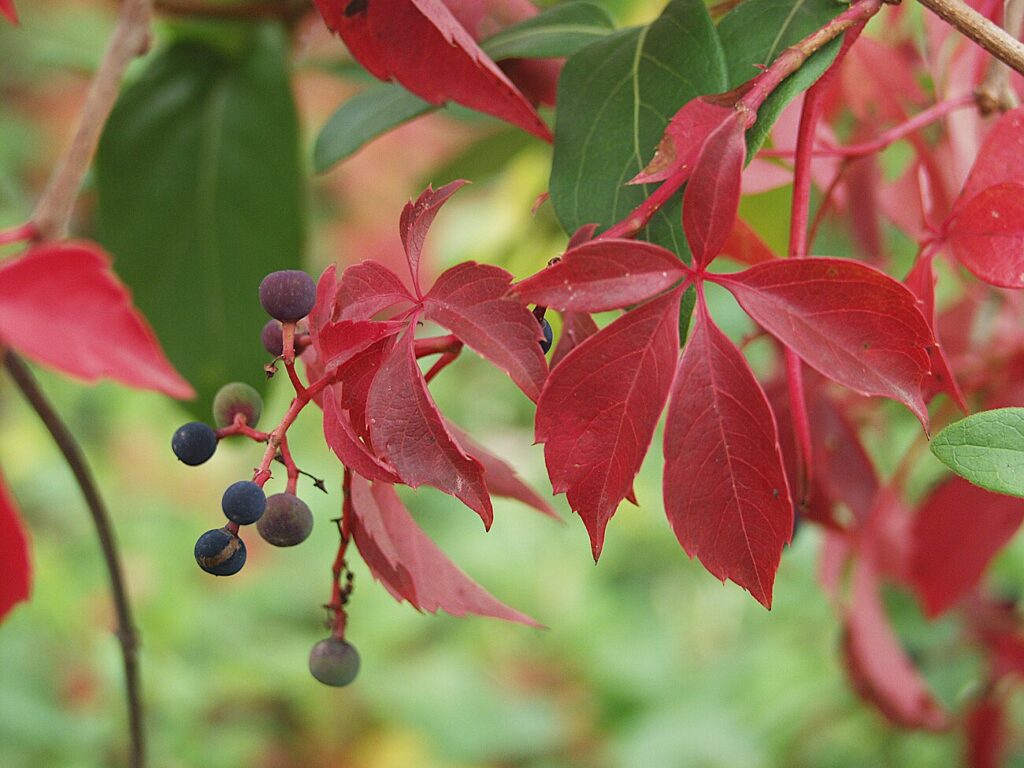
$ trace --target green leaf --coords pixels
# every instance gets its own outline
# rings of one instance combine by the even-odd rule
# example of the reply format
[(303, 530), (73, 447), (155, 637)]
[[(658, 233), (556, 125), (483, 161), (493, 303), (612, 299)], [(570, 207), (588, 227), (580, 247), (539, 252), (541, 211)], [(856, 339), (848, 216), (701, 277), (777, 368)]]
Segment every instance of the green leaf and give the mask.
[(343, 103), (332, 115), (318, 136), (314, 148), (314, 168), (319, 173), (323, 173), (358, 150), (371, 140), (413, 119), (436, 109), (434, 105), (407, 91), (399, 85), (390, 83), (379, 83), (368, 88)]
[(581, 48), (606, 36), (614, 29), (614, 22), (602, 7), (586, 2), (568, 2), (551, 8), (514, 26), (501, 31), (483, 43), (482, 48), (494, 60), (513, 58), (553, 58), (570, 56)]
[(1024, 497), (1024, 408), (1005, 408), (977, 413), (950, 425), (936, 435), (931, 444), (932, 453), (956, 473), (976, 485), (989, 490), (1014, 496)]
[[(726, 90), (728, 73), (721, 46), (704, 4), (698, 0), (673, 0), (658, 19), (647, 26), (621, 31), (583, 49), (568, 59), (560, 80), (557, 109), (557, 126), (549, 191), (556, 214), (568, 233), (587, 223), (597, 223), (604, 229), (621, 219), (655, 190), (655, 185), (629, 186), (625, 184), (649, 162), (672, 115), (692, 97)], [(674, 250), (684, 258), (688, 256), (680, 221), (681, 195), (677, 195), (656, 215), (642, 237)]]
[(262, 277), (272, 270), (298, 267), (303, 246), (305, 189), (299, 151), (298, 123), (289, 80), (287, 39), (282, 30), (271, 25), (254, 28), (250, 44), (235, 58), (194, 41), (178, 41), (148, 60), (138, 78), (123, 91), (101, 139), (96, 165), (101, 240), (115, 256), (115, 267), (156, 330), (169, 356), (200, 393), (193, 412), (208, 420), (211, 397), (223, 383), (239, 379), (260, 387), (267, 356), (259, 341), (260, 331), (267, 319), (258, 302), (257, 290)]
[[(756, 76), (763, 66), (768, 66), (786, 49), (822, 27), (849, 5), (834, 0), (746, 0), (721, 20), (718, 31), (729, 71), (729, 88), (734, 88)], [(752, 157), (763, 144), (773, 124), (783, 110), (797, 95), (811, 86), (834, 60), (842, 41), (836, 39), (816, 53), (795, 73), (788, 78), (772, 93), (759, 110), (757, 122), (747, 133), (748, 157)]]

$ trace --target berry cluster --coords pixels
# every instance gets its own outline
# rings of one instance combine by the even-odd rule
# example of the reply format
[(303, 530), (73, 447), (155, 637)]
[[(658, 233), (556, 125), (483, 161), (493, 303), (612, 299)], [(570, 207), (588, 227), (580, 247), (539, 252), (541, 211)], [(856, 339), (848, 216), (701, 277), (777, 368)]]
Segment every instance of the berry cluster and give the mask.
[[(304, 542), (312, 532), (314, 521), (310, 507), (295, 494), (300, 471), (289, 453), (285, 432), (297, 413), (310, 397), (306, 390), (297, 386), (304, 398), (297, 398), (285, 419), (268, 433), (255, 429), (263, 411), (263, 400), (254, 388), (238, 381), (222, 386), (213, 400), (213, 420), (216, 428), (195, 420), (180, 427), (172, 437), (172, 451), (181, 462), (194, 467), (211, 459), (221, 438), (242, 436), (268, 445), (265, 454), (252, 479), (233, 482), (224, 492), (221, 505), (227, 524), (203, 533), (195, 543), (194, 556), (201, 570), (216, 576), (236, 575), (246, 563), (247, 548), (239, 533), (240, 527), (255, 524), (259, 536), (275, 547), (290, 547)], [(300, 332), (296, 324), (312, 311), (316, 297), (316, 286), (311, 277), (302, 271), (287, 270), (270, 273), (259, 286), (259, 302), (272, 318), (261, 331), (261, 342), (274, 359), (267, 367), (268, 376), (276, 370), (277, 361), (283, 361), (293, 382), (297, 382), (293, 369), (295, 357), (309, 345), (308, 334)], [(315, 644), (308, 663), (314, 678), (328, 685), (343, 686), (353, 682), (359, 667), (359, 657), (354, 647), (344, 640), (344, 605), (351, 591), (351, 572), (344, 567), (335, 573), (337, 599), (332, 601), (332, 636)], [(285, 492), (267, 495), (263, 487), (271, 476), (270, 465), (274, 460), (285, 465), (288, 479)], [(348, 583), (341, 589), (341, 572), (348, 573)], [(317, 487), (324, 491), (322, 481), (314, 479)]]

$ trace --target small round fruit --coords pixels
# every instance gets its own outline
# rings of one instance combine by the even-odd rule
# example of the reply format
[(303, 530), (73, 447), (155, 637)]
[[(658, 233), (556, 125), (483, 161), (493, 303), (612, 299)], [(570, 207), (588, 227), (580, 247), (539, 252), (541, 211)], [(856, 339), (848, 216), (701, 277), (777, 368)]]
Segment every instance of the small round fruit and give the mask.
[(309, 314), (315, 304), (316, 294), (316, 285), (312, 278), (302, 270), (282, 270), (268, 274), (261, 283), (259, 289), (260, 303), (270, 316), (284, 322), (296, 322)]
[(221, 387), (216, 394), (213, 403), (213, 411), (214, 421), (218, 427), (226, 427), (232, 425), (237, 414), (243, 415), (248, 426), (255, 427), (262, 412), (263, 402), (259, 392), (247, 384), (240, 382), (232, 382)]
[(266, 351), (275, 357), (280, 357), (283, 353), (283, 332), (280, 322), (272, 318), (266, 323), (261, 332), (261, 341)]
[(316, 643), (312, 648), (309, 659), (310, 672), (317, 680), (326, 685), (338, 687), (346, 686), (353, 682), (358, 673), (360, 665), (359, 655), (355, 647), (348, 642), (333, 637), (329, 637)]
[(267, 504), (267, 500), (263, 488), (251, 481), (238, 481), (228, 487), (222, 497), (222, 508), (225, 515), (228, 519), (240, 525), (247, 525), (257, 522), (264, 513)]
[(195, 558), (200, 567), (208, 573), (218, 576), (230, 576), (241, 570), (246, 560), (246, 548), (243, 541), (236, 535), (222, 528), (208, 531), (201, 536), (196, 543), (194, 551)]
[(199, 465), (207, 461), (214, 453), (217, 447), (217, 437), (215, 431), (207, 424), (200, 422), (189, 422), (180, 427), (174, 434), (172, 438), (172, 449), (177, 458), (184, 463), (191, 466)]
[(544, 354), (547, 354), (551, 348), (553, 343), (553, 331), (552, 327), (546, 318), (541, 320), (543, 339), (539, 342), (541, 349)]
[(308, 505), (296, 496), (288, 493), (278, 493), (267, 498), (264, 513), (257, 523), (257, 529), (262, 538), (272, 545), (280, 547), (294, 546), (304, 541), (311, 533), (314, 521)]

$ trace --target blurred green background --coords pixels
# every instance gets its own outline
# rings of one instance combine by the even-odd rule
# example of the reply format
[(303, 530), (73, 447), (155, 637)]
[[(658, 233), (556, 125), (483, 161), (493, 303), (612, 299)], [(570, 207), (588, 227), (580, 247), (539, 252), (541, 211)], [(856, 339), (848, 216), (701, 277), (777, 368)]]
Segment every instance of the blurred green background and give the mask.
[[(906, 733), (892, 728), (851, 691), (838, 654), (839, 626), (815, 579), (820, 532), (805, 525), (783, 558), (770, 614), (734, 585), (723, 586), (682, 553), (661, 512), (659, 450), (653, 450), (636, 485), (640, 508), (624, 505), (612, 521), (600, 566), (594, 566), (584, 528), (558, 499), (565, 526), (514, 503), (496, 499), (494, 528), (485, 535), (475, 514), (431, 489), (406, 495), (411, 511), (451, 558), (496, 596), (548, 625), (542, 632), (491, 620), (422, 615), (393, 601), (358, 562), (348, 635), (362, 653), (363, 669), (353, 687), (334, 691), (313, 681), (306, 667), (309, 648), (321, 636), (337, 534), (329, 520), (340, 512), (340, 466), (323, 444), (316, 412), (305, 413), (291, 434), (300, 467), (327, 480), (329, 495), (299, 484), (318, 521), (311, 539), (295, 549), (275, 550), (249, 536), (249, 564), (235, 579), (214, 579), (198, 571), (191, 554), (197, 535), (221, 524), (218, 500), (226, 484), (249, 475), (260, 447), (229, 442), (202, 468), (188, 468), (173, 459), (168, 440), (187, 412), (161, 397), (106, 385), (88, 389), (41, 370), (42, 385), (82, 441), (112, 510), (137, 616), (153, 766), (238, 767), (469, 768), (865, 766), (955, 766), (964, 750), (959, 736)], [(0, 464), (30, 529), (36, 570), (34, 595), (0, 626), (0, 764), (3, 768), (106, 767), (123, 761), (125, 725), (121, 666), (106, 579), (94, 532), (68, 469), (10, 382), (0, 377)], [(432, 271), (469, 258), (504, 265), (519, 277), (534, 272), (565, 243), (548, 205), (531, 218), (530, 207), (546, 187), (550, 150), (488, 121), (434, 115), (397, 131), (310, 185), (306, 268), (315, 274), (332, 261), (401, 258), (396, 225), (402, 203), (426, 185), (464, 176), (475, 181), (440, 214), (429, 244)], [(112, 23), (112, 3), (45, 1), (19, 4), (23, 27), (0, 27), (0, 227), (24, 221), (67, 134)], [(513, 464), (541, 493), (549, 493), (540, 448), (532, 445), (531, 405), (502, 374), (466, 354), (432, 388), (443, 412)], [(944, 703), (957, 709), (974, 690), (980, 662), (961, 648), (953, 620), (926, 625), (906, 595), (893, 594), (889, 604), (898, 629)], [(354, 85), (337, 76), (344, 49), (311, 17), (293, 29), (295, 79), (306, 167), (317, 130)], [(745, 203), (745, 210), (776, 245), (787, 216), (787, 194), (774, 192)], [(916, 427), (907, 414), (892, 406), (886, 413), (897, 432), (866, 436), (884, 461), (897, 456)], [(1018, 542), (1000, 560), (996, 576), (1007, 589), (1024, 577), (1024, 550)], [(734, 339), (750, 330), (734, 304), (716, 293), (713, 313)], [(284, 413), (290, 392), (283, 375), (270, 384), (263, 425)], [(659, 2), (608, 3), (621, 23), (651, 19)], [(95, 235), (95, 195), (87, 184), (75, 224), (78, 234)], [(181, 300), (181, 324), (200, 346), (206, 338), (186, 297)], [(259, 350), (259, 326), (234, 343)], [(237, 285), (237, 294), (256, 303), (255, 285)], [(831, 253), (843, 251), (843, 235), (829, 232)], [(238, 379), (259, 379), (259, 369), (235, 372)]]

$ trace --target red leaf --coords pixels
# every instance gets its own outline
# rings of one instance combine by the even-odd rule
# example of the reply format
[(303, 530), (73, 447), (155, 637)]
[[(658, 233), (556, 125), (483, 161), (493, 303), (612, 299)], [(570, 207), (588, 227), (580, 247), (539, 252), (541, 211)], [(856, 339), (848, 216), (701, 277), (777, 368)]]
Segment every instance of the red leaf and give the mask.
[[(1006, 182), (1024, 182), (1024, 107), (1019, 107), (1003, 114), (988, 133), (960, 193), (960, 201), (969, 200), (988, 188)], [(955, 207), (959, 208), (960, 202)]]
[(886, 396), (905, 403), (926, 427), (929, 416), (921, 395), (922, 381), (930, 369), (928, 350), (935, 342), (913, 294), (904, 286), (878, 270), (850, 260), (809, 258), (765, 263), (736, 274), (712, 277), (729, 289), (750, 316), (822, 374), (862, 394)]
[(465, 452), (481, 463), (484, 469), (484, 478), (490, 494), (517, 500), (556, 520), (562, 521), (549, 503), (538, 494), (519, 477), (514, 468), (482, 446), (463, 430), (448, 422), (448, 428)]
[(724, 255), (742, 264), (749, 266), (772, 261), (778, 258), (775, 254), (753, 229), (742, 219), (737, 216), (731, 232), (720, 252)]
[(369, 320), (382, 311), (400, 303), (415, 301), (401, 281), (389, 268), (375, 261), (365, 261), (346, 268), (338, 284), (334, 301), (336, 320)]
[(713, 323), (702, 305), (698, 310), (694, 328), (678, 367), (665, 427), (664, 503), (669, 522), (687, 554), (697, 558), (717, 579), (735, 581), (769, 610), (772, 602), (772, 587), (784, 545), (791, 540), (794, 516), (775, 421), (765, 395), (739, 350)]
[(739, 203), (742, 171), (746, 153), (744, 116), (735, 111), (710, 134), (704, 143), (684, 192), (682, 222), (695, 267), (703, 268), (720, 253), (733, 227)]
[(322, 362), (323, 356), (319, 340), (320, 329), (330, 323), (335, 310), (337, 289), (336, 266), (332, 264), (324, 270), (317, 284), (316, 300), (314, 306), (307, 319), (309, 332), (312, 344), (317, 353), (318, 359)]
[(668, 250), (646, 242), (623, 239), (600, 239), (587, 242), (566, 252), (559, 261), (512, 287), (511, 293), (524, 302), (530, 302), (564, 311), (583, 312), (598, 312), (631, 306), (658, 295), (691, 273), (675, 254)]
[(479, 514), (487, 529), (491, 525), (493, 514), (480, 463), (463, 452), (449, 432), (429, 393), (422, 373), (415, 359), (413, 343), (413, 324), (388, 355), (369, 388), (367, 403), (370, 436), (376, 450), (395, 470), (404, 483), (414, 488), (427, 483), (458, 498)]
[(945, 393), (949, 395), (960, 410), (965, 414), (969, 411), (962, 391), (952, 372), (946, 353), (940, 343), (934, 296), (936, 278), (931, 257), (924, 257), (917, 260), (904, 282), (919, 300), (922, 313), (929, 325), (936, 343), (928, 349), (930, 360), (931, 371), (922, 384), (922, 396), (927, 403), (939, 393)]
[(328, 392), (323, 399), (323, 428), (326, 442), (344, 466), (371, 480), (381, 480), (385, 482), (399, 482), (393, 470), (372, 453), (368, 447), (361, 441), (350, 423), (347, 413), (340, 413), (333, 393)]
[(1006, 736), (1004, 719), (1005, 715), (1003, 703), (992, 695), (988, 695), (976, 703), (967, 715), (965, 727), (967, 742), (966, 765), (970, 768), (998, 768), (1002, 765)]
[(860, 695), (874, 704), (892, 723), (905, 728), (921, 728), (937, 731), (947, 729), (949, 722), (947, 714), (935, 700), (900, 644), (890, 625), (880, 598), (878, 578), (870, 559), (861, 558), (855, 568), (852, 600), (846, 611), (846, 629), (844, 639), (844, 649), (848, 671), (852, 682)]
[(400, 219), (400, 233), (407, 258), (411, 277), (418, 296), (422, 295), (419, 279), (420, 258), (427, 233), (441, 206), (457, 191), (468, 182), (461, 180), (456, 180), (437, 190), (430, 186), (422, 192), (415, 202), (411, 201), (404, 206)]
[(404, 322), (359, 320), (342, 320), (330, 323), (320, 329), (318, 336), (318, 355), (325, 373), (332, 371), (375, 344), (402, 331), (408, 324)]
[(1024, 520), (1024, 502), (1014, 498), (989, 492), (955, 476), (938, 487), (925, 499), (912, 524), (910, 574), (913, 586), (929, 616), (937, 616), (955, 604), (977, 585), (990, 562), (1012, 537)]
[(543, 336), (540, 325), (532, 313), (522, 303), (506, 297), (511, 276), (508, 272), (495, 266), (466, 262), (449, 269), (438, 278), (424, 301), (425, 317), (449, 329), (463, 342), (509, 375), (521, 390), (533, 401), (537, 400), (547, 375), (547, 365), (539, 343)]
[(562, 327), (560, 335), (551, 357), (550, 366), (552, 369), (565, 358), (569, 352), (598, 331), (598, 327), (589, 314), (573, 312), (562, 313)]
[(370, 441), (369, 422), (367, 415), (367, 404), (370, 388), (385, 359), (390, 352), (393, 338), (389, 338), (378, 343), (353, 358), (339, 370), (339, 384), (334, 387), (338, 394), (338, 405), (344, 410), (348, 411), (351, 422), (357, 433), (365, 440)]
[(0, 580), (0, 620), (1, 622), (16, 604), (28, 599), (31, 591), (32, 572), (29, 556), (27, 535), (23, 528), (13, 501), (9, 495), (3, 481), (0, 476), (0, 572), (3, 576)]
[(0, 13), (4, 16), (13, 24), (18, 25), (18, 19), (14, 5), (12, 0), (0, 0)]
[(194, 397), (193, 390), (168, 361), (148, 324), (131, 303), (130, 294), (110, 269), (110, 258), (98, 245), (86, 242), (62, 242), (35, 246), (23, 255), (0, 264), (0, 340), (29, 357), (87, 381), (107, 377), (131, 387), (158, 391), (177, 398)]
[(456, 567), (419, 527), (404, 506), (391, 484), (371, 483), (353, 474), (346, 500), (346, 518), (359, 551), (373, 574), (398, 600), (405, 599), (420, 611), (435, 612), (441, 609), (456, 617), (472, 614), (492, 617), (533, 626), (540, 626), (535, 620), (501, 603)]
[(979, 278), (993, 285), (1010, 288), (1024, 288), (1024, 183), (1006, 182), (988, 188), (963, 203), (959, 203), (946, 225), (945, 240), (955, 257), (969, 270)]
[(382, 80), (395, 80), (412, 92), (435, 105), (451, 100), (509, 122), (547, 141), (551, 141), (551, 133), (530, 104), (492, 60), (486, 55), (440, 0), (315, 0), (328, 28), (340, 35), (354, 58), (374, 76)]
[(550, 375), (539, 400), (536, 417), (536, 440), (545, 444), (545, 458), (554, 493), (566, 493), (570, 507), (580, 515), (589, 531), (595, 561), (602, 549), (606, 525), (628, 492), (644, 458), (671, 386), (679, 346), (678, 323), (681, 289), (652, 300), (624, 315), (571, 351)]
[(702, 97), (689, 101), (673, 116), (666, 129), (653, 158), (640, 174), (630, 180), (629, 184), (644, 184), (662, 181), (689, 168), (691, 172), (708, 137), (736, 112), (731, 104), (724, 104), (710, 97)]

